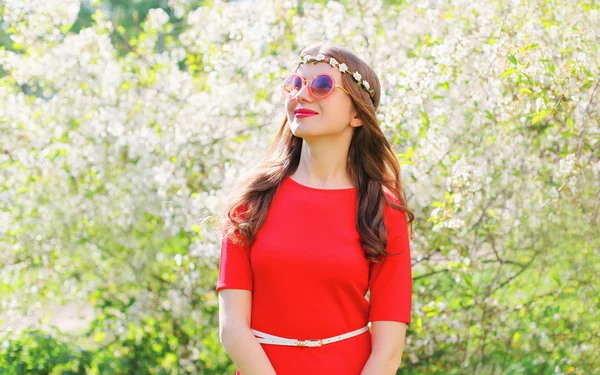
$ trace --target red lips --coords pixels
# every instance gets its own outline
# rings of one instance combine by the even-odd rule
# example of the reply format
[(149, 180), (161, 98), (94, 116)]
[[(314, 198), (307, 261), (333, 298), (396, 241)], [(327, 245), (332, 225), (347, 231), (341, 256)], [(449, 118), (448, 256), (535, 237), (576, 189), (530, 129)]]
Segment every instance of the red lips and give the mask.
[(306, 109), (304, 108), (294, 109), (294, 114), (317, 114), (319, 113), (308, 109)]

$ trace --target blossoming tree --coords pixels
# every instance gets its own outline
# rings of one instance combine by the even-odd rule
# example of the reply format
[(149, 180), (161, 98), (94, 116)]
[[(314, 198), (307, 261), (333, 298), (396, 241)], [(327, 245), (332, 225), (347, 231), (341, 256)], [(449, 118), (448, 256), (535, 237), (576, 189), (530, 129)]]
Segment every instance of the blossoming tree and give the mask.
[[(286, 114), (277, 88), (305, 45), (324, 38), (349, 47), (376, 69), (384, 90), (378, 114), (383, 129), (397, 149), (410, 206), (416, 214), (416, 237), (411, 245), (414, 265), (414, 321), (409, 330), (403, 365), (406, 372), (483, 373), (591, 373), (600, 363), (592, 348), (598, 347), (599, 317), (595, 276), (598, 272), (600, 177), (599, 81), (600, 5), (592, 0), (409, 1), (356, 0), (319, 2), (293, 0), (240, 2), (172, 0), (140, 17), (140, 32), (132, 34), (116, 21), (107, 1), (27, 0), (0, 3), (7, 41), (0, 51), (0, 324), (7, 334), (0, 352), (15, 353), (18, 322), (26, 315), (74, 300), (96, 308), (89, 330), (82, 334), (94, 340), (93, 359), (69, 352), (85, 367), (127, 372), (131, 357), (143, 363), (144, 370), (173, 369), (183, 373), (223, 373), (231, 364), (218, 343), (215, 284), (220, 244), (214, 218), (230, 185), (248, 163), (261, 158), (265, 143)], [(84, 28), (71, 30), (83, 13), (92, 15)]]

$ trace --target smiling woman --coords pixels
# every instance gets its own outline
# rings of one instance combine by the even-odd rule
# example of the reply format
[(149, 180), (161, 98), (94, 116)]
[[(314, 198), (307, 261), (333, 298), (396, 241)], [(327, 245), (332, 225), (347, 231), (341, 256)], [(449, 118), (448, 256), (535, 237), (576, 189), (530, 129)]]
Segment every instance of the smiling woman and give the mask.
[(237, 374), (329, 374), (370, 375), (393, 374), (401, 363), (406, 329), (411, 322), (412, 282), (410, 244), (413, 215), (406, 205), (398, 162), (376, 119), (380, 90), (378, 77), (367, 64), (347, 49), (327, 42), (321, 42), (302, 50), (300, 64), (281, 82), (281, 93), (285, 97), (286, 117), (259, 167), (250, 171), (238, 182), (224, 214), (218, 282), (221, 342), (237, 367)]

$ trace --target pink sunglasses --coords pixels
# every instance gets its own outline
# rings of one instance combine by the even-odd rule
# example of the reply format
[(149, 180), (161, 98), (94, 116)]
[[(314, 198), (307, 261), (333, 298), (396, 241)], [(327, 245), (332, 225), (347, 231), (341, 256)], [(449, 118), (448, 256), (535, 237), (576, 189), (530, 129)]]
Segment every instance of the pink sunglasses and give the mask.
[(329, 96), (333, 92), (336, 87), (351, 95), (348, 91), (342, 87), (336, 84), (334, 78), (330, 75), (326, 73), (315, 76), (311, 81), (307, 83), (306, 79), (298, 74), (292, 73), (286, 78), (281, 86), (281, 94), (287, 99), (295, 98), (305, 85), (308, 84), (309, 92), (315, 99), (323, 99)]

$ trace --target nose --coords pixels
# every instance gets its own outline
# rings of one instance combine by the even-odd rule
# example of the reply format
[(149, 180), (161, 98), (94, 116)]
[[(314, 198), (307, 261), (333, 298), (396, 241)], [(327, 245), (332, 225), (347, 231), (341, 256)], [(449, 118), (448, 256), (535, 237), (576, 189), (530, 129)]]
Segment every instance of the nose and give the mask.
[(310, 95), (308, 84), (306, 84), (297, 92), (296, 96), (296, 100), (301, 101), (299, 100), (305, 101), (309, 101), (311, 96)]

